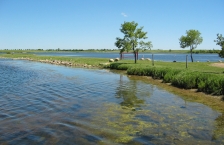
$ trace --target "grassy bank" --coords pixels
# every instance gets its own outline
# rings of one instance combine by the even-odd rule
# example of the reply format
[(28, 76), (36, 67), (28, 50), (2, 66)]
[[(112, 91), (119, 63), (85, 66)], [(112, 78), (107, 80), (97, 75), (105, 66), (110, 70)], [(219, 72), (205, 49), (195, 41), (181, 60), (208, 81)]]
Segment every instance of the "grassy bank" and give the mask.
[(18, 59), (22, 59), (34, 61), (37, 61), (45, 63), (49, 63), (59, 65), (77, 66), (78, 67), (103, 67), (108, 61), (108, 59), (104, 58), (92, 58), (82, 57), (84, 58), (76, 57), (72, 57), (48, 56), (42, 56), (31, 54), (17, 53), (13, 53), (15, 54), (1, 54), (0, 57), (9, 58)]
[(213, 63), (205, 62), (200, 62), (190, 63), (188, 64), (188, 68), (186, 68), (186, 64), (183, 62), (174, 62), (176, 63), (170, 62), (156, 62), (155, 61), (154, 66), (148, 61), (139, 61), (138, 65), (133, 63), (134, 62), (126, 61), (121, 61), (123, 62), (112, 63), (110, 66), (112, 69), (127, 70), (127, 74), (132, 75), (146, 76), (150, 76), (155, 79), (160, 79), (165, 83), (170, 83), (174, 86), (185, 89), (197, 89), (197, 90), (208, 94), (215, 95), (224, 95), (224, 76), (223, 71), (224, 69), (222, 68), (215, 67), (211, 65)]

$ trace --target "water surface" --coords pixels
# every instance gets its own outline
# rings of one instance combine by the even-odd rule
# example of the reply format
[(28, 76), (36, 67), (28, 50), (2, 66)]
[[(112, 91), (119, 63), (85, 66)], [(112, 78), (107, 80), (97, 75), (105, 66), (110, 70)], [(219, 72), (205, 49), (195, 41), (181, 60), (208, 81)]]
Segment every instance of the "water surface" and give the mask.
[(217, 121), (218, 118), (222, 118), (222, 114), (200, 103), (189, 102), (184, 100), (179, 96), (175, 95), (145, 81), (140, 77), (128, 76), (112, 72), (108, 70), (101, 70), (74, 68), (39, 63), (19, 60), (0, 59), (0, 144), (76, 144), (175, 144), (224, 144), (223, 124)]
[[(105, 58), (115, 58), (120, 57), (119, 53), (106, 53), (84, 52), (37, 52), (39, 53), (34, 53), (38, 55), (57, 56), (76, 57), (88, 57)], [(153, 56), (154, 60), (159, 61), (166, 61), (171, 62), (175, 61), (180, 62), (185, 62), (186, 60), (186, 55), (189, 62), (191, 61), (190, 54), (178, 54), (168, 53), (162, 54), (164, 53), (160, 53), (156, 54), (152, 54), (155, 55)], [(193, 58), (196, 63), (196, 61), (203, 62), (208, 62), (206, 61), (214, 62), (218, 62), (219, 60), (224, 61), (224, 58), (220, 58), (218, 54), (193, 54)], [(152, 55), (151, 53), (139, 53), (139, 59), (142, 58), (148, 58), (152, 59)], [(134, 54), (132, 53), (128, 53), (130, 54), (124, 54), (124, 59), (134, 59)]]

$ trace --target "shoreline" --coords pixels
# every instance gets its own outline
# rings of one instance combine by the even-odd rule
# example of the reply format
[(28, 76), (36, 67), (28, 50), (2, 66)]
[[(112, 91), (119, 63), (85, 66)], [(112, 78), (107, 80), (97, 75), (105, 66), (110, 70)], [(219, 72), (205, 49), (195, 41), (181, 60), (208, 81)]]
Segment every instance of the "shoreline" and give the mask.
[(5, 59), (21, 60), (36, 61), (34, 62), (46, 63), (56, 65), (65, 66), (74, 67), (89, 68), (104, 68), (103, 66), (111, 64), (109, 62), (107, 63), (101, 63), (98, 65), (89, 65), (85, 63), (86, 64), (80, 63), (74, 63), (71, 61), (65, 61), (54, 59), (39, 59), (41, 60), (35, 59), (22, 57), (20, 58), (15, 58), (1, 57), (0, 55), (0, 58)]
[(223, 104), (224, 106), (223, 96), (215, 96), (202, 92), (198, 92), (197, 89), (182, 89), (172, 85), (169, 83), (163, 83), (161, 79), (155, 79), (149, 76), (127, 75), (127, 70), (122, 70), (112, 69), (109, 67), (110, 63), (108, 62), (101, 63), (97, 65), (91, 65), (80, 63), (75, 63), (71, 61), (73, 60), (67, 61), (57, 60), (56, 58), (48, 59), (34, 59), (27, 57), (14, 58), (4, 57), (0, 56), (0, 58), (4, 59), (23, 60), (33, 61), (38, 62), (64, 66), (81, 68), (94, 69), (108, 69), (112, 71), (116, 71), (119, 73), (123, 73), (129, 77), (137, 77), (141, 80), (151, 84), (156, 85), (162, 88), (179, 96), (184, 98), (185, 100), (190, 101), (201, 103), (206, 105), (212, 108), (221, 112), (222, 113), (224, 113), (224, 109)]

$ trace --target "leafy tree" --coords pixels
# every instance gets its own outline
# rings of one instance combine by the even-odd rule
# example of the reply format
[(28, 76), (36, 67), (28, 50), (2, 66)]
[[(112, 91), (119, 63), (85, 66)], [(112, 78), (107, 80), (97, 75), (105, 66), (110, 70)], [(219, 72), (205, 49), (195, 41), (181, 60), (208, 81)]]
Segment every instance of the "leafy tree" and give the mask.
[[(136, 23), (133, 21), (131, 22), (123, 22), (125, 23), (121, 24), (121, 28), (120, 31), (124, 34), (124, 38), (123, 39), (118, 37), (116, 39), (117, 41), (115, 43), (116, 46), (122, 50), (120, 51), (129, 51), (132, 47), (132, 49), (134, 53), (135, 59), (135, 64), (137, 61), (137, 54), (139, 49), (137, 47), (139, 43), (138, 41), (141, 39), (145, 39), (147, 38), (146, 34), (148, 33), (143, 31), (142, 32), (143, 27), (138, 28), (138, 23)], [(145, 43), (145, 47), (146, 45), (148, 43)], [(142, 41), (141, 43), (143, 44)]]
[(186, 34), (186, 36), (181, 36), (181, 38), (179, 38), (181, 48), (182, 48), (190, 47), (191, 59), (193, 63), (193, 59), (192, 52), (197, 46), (198, 45), (202, 43), (203, 39), (200, 35), (202, 34), (197, 30), (190, 30), (186, 31), (187, 36)]
[(151, 50), (151, 49), (153, 46), (151, 41), (146, 42), (142, 41), (139, 42), (140, 48), (138, 49), (142, 49), (140, 50), (144, 51), (148, 49), (149, 50)]
[(224, 36), (223, 38), (222, 34), (217, 34), (217, 40), (214, 40), (215, 43), (216, 41), (216, 45), (220, 45), (222, 50), (220, 51), (219, 56), (223, 58), (224, 58)]
[(131, 46), (129, 42), (127, 40), (119, 38), (116, 38), (117, 42), (116, 40), (115, 45), (116, 46), (120, 49), (120, 53), (124, 52), (125, 51), (129, 52), (131, 50)]

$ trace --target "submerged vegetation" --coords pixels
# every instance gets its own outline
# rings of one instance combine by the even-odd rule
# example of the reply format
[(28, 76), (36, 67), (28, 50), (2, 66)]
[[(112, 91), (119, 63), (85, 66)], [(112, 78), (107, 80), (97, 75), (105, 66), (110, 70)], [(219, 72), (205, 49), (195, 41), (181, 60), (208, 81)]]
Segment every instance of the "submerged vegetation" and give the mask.
[[(213, 99), (217, 96), (205, 98), (204, 93), (215, 95), (224, 95), (224, 83), (223, 68), (215, 67), (211, 65), (214, 63), (208, 62), (189, 63), (187, 70), (184, 62), (164, 62), (156, 61), (153, 67), (152, 61), (141, 60), (136, 64), (131, 60), (123, 60), (109, 64), (107, 58), (91, 58), (69, 57), (47, 56), (40, 56), (26, 53), (10, 53), (8, 54), (1, 54), (0, 57), (19, 59), (23, 59), (42, 62), (43, 63), (51, 63), (59, 65), (65, 65), (79, 67), (86, 67), (90, 68), (94, 67), (99, 68), (107, 68), (119, 70), (125, 70), (131, 79), (139, 78), (131, 75), (145, 76), (141, 78), (144, 81), (151, 82), (156, 85), (159, 84), (163, 87), (167, 87), (169, 91), (177, 91), (177, 95), (182, 93), (187, 98), (183, 100), (195, 101), (206, 104), (224, 113), (223, 102), (217, 99)], [(207, 126), (202, 127), (196, 125), (192, 126), (191, 122), (194, 122), (197, 118), (184, 114), (178, 113), (175, 115), (170, 114), (170, 112), (174, 112), (179, 109), (168, 105), (161, 114), (157, 115), (155, 111), (151, 110), (138, 109), (136, 106), (141, 103), (145, 100), (137, 99), (133, 96), (132, 99), (128, 98), (122, 102), (119, 105), (106, 102), (104, 105), (98, 108), (88, 109), (88, 113), (93, 114), (91, 118), (93, 126), (86, 126), (78, 122), (68, 122), (69, 124), (78, 126), (90, 131), (99, 136), (107, 140), (94, 140), (99, 144), (104, 144), (109, 139), (113, 140), (113, 143), (133, 144), (137, 143), (136, 138), (144, 139), (139, 137), (147, 137), (148, 134), (152, 135), (145, 139), (147, 139), (151, 139), (155, 143), (161, 143), (162, 140), (153, 140), (162, 136), (165, 138), (162, 142), (169, 141), (169, 143), (176, 142), (177, 144), (181, 144), (186, 141), (190, 141), (191, 136), (197, 138), (198, 136), (204, 139), (203, 134), (201, 136), (196, 130), (206, 130)], [(223, 136), (224, 115), (220, 115), (216, 120), (216, 128), (213, 134), (213, 140)], [(172, 124), (175, 124), (175, 128), (166, 121), (175, 117), (182, 118), (178, 123), (178, 119)], [(174, 129), (175, 133), (167, 135), (163, 133), (165, 129), (169, 133)], [(120, 91), (116, 95), (120, 97), (128, 92), (122, 92)], [(187, 89), (193, 89), (198, 91), (197, 93), (188, 91)], [(131, 96), (132, 92), (126, 96)], [(133, 101), (137, 104), (135, 107)], [(145, 103), (147, 108), (149, 104)]]

